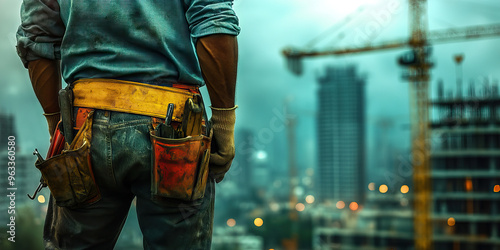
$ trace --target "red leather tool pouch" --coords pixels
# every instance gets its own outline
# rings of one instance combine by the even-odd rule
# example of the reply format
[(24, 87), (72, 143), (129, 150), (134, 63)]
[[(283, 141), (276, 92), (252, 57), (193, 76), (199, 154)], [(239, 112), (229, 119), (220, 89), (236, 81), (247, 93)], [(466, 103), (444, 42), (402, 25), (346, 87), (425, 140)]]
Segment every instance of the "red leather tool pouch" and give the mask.
[(38, 161), (34, 164), (41, 172), (44, 180), (47, 184), (58, 206), (64, 207), (75, 208), (82, 207), (98, 201), (101, 197), (100, 193), (95, 181), (91, 165), (90, 154), (90, 149), (92, 121), (92, 112), (78, 133), (75, 137), (73, 143), (59, 154), (44, 161)]
[(150, 135), (152, 146), (152, 175), (151, 188), (153, 199), (160, 197), (178, 199), (187, 201), (191, 201), (203, 198), (208, 176), (208, 163), (210, 155), (210, 145), (211, 138), (204, 135), (194, 136), (189, 136), (184, 138), (174, 139), (158, 137), (151, 130)]

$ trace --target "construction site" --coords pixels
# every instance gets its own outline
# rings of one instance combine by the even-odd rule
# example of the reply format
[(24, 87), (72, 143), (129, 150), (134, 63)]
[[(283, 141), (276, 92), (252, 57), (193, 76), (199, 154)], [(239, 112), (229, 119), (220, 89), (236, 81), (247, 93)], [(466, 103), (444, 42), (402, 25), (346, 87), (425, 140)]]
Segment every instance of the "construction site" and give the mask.
[[(500, 228), (498, 210), (500, 144), (500, 99), (497, 79), (492, 83), (486, 78), (477, 92), (472, 82), (464, 94), (461, 64), (465, 56), (456, 54), (456, 89), (445, 93), (442, 81), (438, 84), (436, 100), (431, 99), (430, 93), (431, 71), (435, 63), (431, 58), (433, 44), (500, 36), (500, 25), (496, 24), (429, 31), (428, 26), (427, 0), (409, 0), (409, 38), (360, 47), (349, 47), (329, 49), (294, 48), (290, 47), (283, 50), (289, 70), (298, 75), (303, 72), (302, 59), (311, 57), (347, 55), (407, 47), (411, 49), (397, 59), (400, 66), (406, 69), (402, 76), (409, 82), (409, 91), (411, 138), (411, 156), (412, 173), (411, 194), (404, 198), (393, 193), (392, 198), (382, 199), (382, 203), (395, 202), (395, 206), (390, 206), (394, 211), (380, 210), (381, 199), (368, 195), (372, 202), (362, 211), (348, 219), (344, 217), (332, 218), (321, 213), (315, 217), (320, 226), (315, 228), (315, 249), (473, 249), (499, 249), (500, 245), (497, 236)], [(338, 85), (356, 85), (356, 80), (336, 79)], [(330, 166), (320, 165), (320, 176), (328, 175)], [(336, 196), (333, 202), (344, 204), (345, 194)], [(330, 192), (338, 192), (341, 187), (329, 187)], [(334, 158), (339, 149), (329, 149)], [(341, 129), (339, 135), (345, 134), (348, 130)], [(380, 193), (387, 193), (385, 189), (380, 186)], [(338, 118), (338, 122), (342, 125), (342, 118)], [(407, 230), (412, 224), (414, 230)], [(400, 206), (409, 207), (401, 210)], [(401, 193), (405, 194), (402, 186)]]
[[(462, 90), (460, 77), (457, 81), (457, 89), (445, 92), (442, 81), (434, 85), (438, 98), (430, 100), (429, 105), (431, 117), (429, 124), (431, 131), (427, 144), (430, 148), (429, 170), (429, 178), (431, 189), (428, 197), (430, 205), (427, 218), (431, 227), (429, 231), (430, 244), (427, 249), (500, 249), (500, 227), (499, 206), (500, 178), (500, 96), (498, 90), (498, 82), (491, 82), (485, 79), (479, 90), (471, 84)], [(415, 202), (415, 196), (402, 186), (400, 190), (386, 192), (372, 189), (367, 195), (366, 206), (358, 213), (349, 217), (329, 217), (320, 212), (312, 217), (317, 224), (314, 236), (314, 249), (416, 249), (414, 232), (421, 221), (413, 220), (417, 215), (410, 202)]]
[[(430, 175), (432, 188), (431, 209), (432, 233), (435, 249), (498, 249), (500, 245), (500, 239), (498, 234), (500, 218), (498, 214), (499, 210), (500, 172), (500, 100), (497, 82), (490, 83), (486, 78), (478, 90), (473, 85), (467, 86), (466, 91), (458, 89), (445, 95), (442, 84), (438, 85), (438, 98), (430, 103), (437, 117), (431, 121), (432, 135), (432, 147), (430, 161), (432, 168)], [(462, 86), (458, 80), (458, 87)]]

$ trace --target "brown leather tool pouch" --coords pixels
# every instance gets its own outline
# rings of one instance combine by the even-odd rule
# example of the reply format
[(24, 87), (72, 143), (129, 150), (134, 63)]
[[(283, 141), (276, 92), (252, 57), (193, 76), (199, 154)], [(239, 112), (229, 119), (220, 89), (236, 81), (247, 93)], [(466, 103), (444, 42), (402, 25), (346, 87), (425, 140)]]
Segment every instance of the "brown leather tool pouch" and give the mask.
[(97, 202), (101, 197), (100, 193), (95, 181), (91, 165), (90, 150), (90, 146), (92, 131), (92, 122), (93, 112), (91, 112), (83, 125), (75, 137), (70, 146), (63, 150), (61, 154), (50, 158), (44, 161), (38, 161), (34, 164), (41, 172), (43, 178), (47, 184), (58, 206), (63, 207), (76, 208), (85, 206)]
[(152, 175), (151, 188), (153, 199), (164, 198), (170, 198), (191, 201), (199, 199), (204, 196), (208, 175), (208, 165), (210, 154), (211, 137), (203, 135), (185, 137), (177, 139), (165, 138), (155, 135), (155, 131), (150, 131), (150, 137), (152, 144)]

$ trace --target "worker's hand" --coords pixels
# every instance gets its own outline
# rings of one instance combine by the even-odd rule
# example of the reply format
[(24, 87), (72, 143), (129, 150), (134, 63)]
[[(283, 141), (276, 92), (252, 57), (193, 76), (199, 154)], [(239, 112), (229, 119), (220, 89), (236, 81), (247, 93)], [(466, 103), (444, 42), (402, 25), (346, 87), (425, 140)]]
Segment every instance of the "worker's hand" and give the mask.
[(58, 111), (57, 113), (45, 114), (44, 115), (47, 121), (49, 133), (50, 135), (50, 141), (52, 141), (52, 138), (56, 130), (57, 125), (60, 120), (60, 114)]
[(210, 121), (213, 131), (212, 142), (212, 146), (209, 164), (210, 171), (214, 176), (217, 183), (223, 180), (225, 174), (229, 169), (235, 155), (234, 130), (235, 120), (235, 110), (237, 106), (230, 108), (216, 108), (212, 107), (212, 116)]

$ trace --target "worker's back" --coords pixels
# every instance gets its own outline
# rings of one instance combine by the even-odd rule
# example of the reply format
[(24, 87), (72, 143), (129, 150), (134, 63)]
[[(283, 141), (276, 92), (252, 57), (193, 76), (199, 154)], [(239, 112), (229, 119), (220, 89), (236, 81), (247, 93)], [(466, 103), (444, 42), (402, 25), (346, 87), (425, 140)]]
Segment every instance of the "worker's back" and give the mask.
[[(145, 82), (171, 82), (198, 85), (202, 86), (203, 82), (192, 41), (211, 32), (207, 27), (227, 33), (236, 33), (238, 22), (229, 2), (214, 4), (206, 7), (208, 1), (190, 0), (170, 0), (166, 1), (152, 0), (137, 1), (127, 0), (88, 0), (84, 1), (58, 0), (59, 4), (46, 4), (53, 10), (44, 10), (44, 15), (60, 15), (62, 22), (56, 18), (47, 18), (42, 15), (34, 15), (30, 11), (23, 19), (38, 23), (38, 27), (34, 26), (29, 30), (43, 34), (35, 38), (39, 40), (49, 40), (58, 38), (43, 36), (44, 29), (51, 29), (52, 33), (64, 34), (60, 48), (60, 54), (62, 61), (62, 75), (66, 82), (70, 83), (83, 78), (109, 78)], [(40, 21), (36, 18), (42, 18), (43, 27), (39, 26)], [(54, 53), (59, 54), (59, 48), (56, 47)], [(25, 27), (31, 23), (25, 21)], [(215, 9), (219, 14), (213, 15)]]

